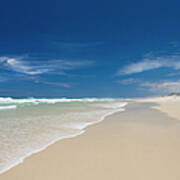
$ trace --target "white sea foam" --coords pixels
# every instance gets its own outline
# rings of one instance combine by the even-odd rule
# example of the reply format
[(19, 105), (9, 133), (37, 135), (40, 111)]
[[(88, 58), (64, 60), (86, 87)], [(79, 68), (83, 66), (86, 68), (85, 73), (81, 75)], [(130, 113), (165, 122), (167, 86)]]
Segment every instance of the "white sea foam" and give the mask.
[(108, 98), (104, 98), (100, 99), (96, 98), (83, 98), (79, 99), (57, 98), (31, 98), (19, 99), (8, 97), (0, 97), (0, 104), (21, 104), (30, 103), (35, 104), (44, 103), (51, 104), (67, 102), (101, 102), (105, 101), (109, 102), (110, 101), (114, 101), (114, 99)]
[(51, 145), (63, 139), (72, 138), (82, 134), (83, 133), (85, 132), (83, 131), (79, 132), (79, 133), (67, 136), (63, 136), (58, 138), (51, 142), (52, 143), (47, 144), (41, 148), (28, 153), (27, 155), (20, 158), (19, 159), (19, 160), (8, 166), (8, 167), (1, 170), (0, 169), (0, 174), (1, 174), (7, 171), (21, 163), (23, 163), (25, 158), (26, 158), (36, 153), (40, 152), (44, 150)]
[(103, 104), (99, 103), (101, 104), (92, 105), (95, 106), (99, 107), (110, 108), (115, 109), (123, 107), (127, 105), (127, 102), (122, 102), (120, 103), (113, 103)]
[(15, 109), (16, 109), (16, 105), (12, 105), (8, 106), (0, 106), (0, 110)]
[[(2, 148), (0, 151), (0, 174), (23, 162), (25, 158), (33, 154), (41, 151), (45, 149), (50, 145), (62, 139), (75, 137), (85, 132), (86, 127), (104, 120), (104, 118), (116, 112), (125, 110), (124, 108), (128, 103), (115, 99), (95, 99), (90, 98), (82, 99), (63, 99), (49, 99), (41, 99), (41, 103), (48, 102), (49, 106), (53, 106), (53, 111), (52, 113), (47, 107), (48, 112), (42, 108), (47, 108), (45, 107), (40, 108), (35, 108), (36, 112), (34, 116), (28, 113), (34, 113), (35, 112), (29, 112), (28, 108), (20, 107), (22, 110), (22, 112), (20, 108), (20, 116), (15, 110), (10, 118), (5, 119), (0, 117), (0, 144)], [(81, 102), (83, 103), (74, 104), (74, 106), (67, 107), (61, 111), (61, 106), (54, 106), (53, 105), (56, 101), (61, 102)], [(32, 100), (37, 103), (38, 99), (23, 99), (3, 98), (1, 102), (4, 101), (21, 101), (22, 103)], [(6, 115), (9, 117), (9, 110)], [(16, 143), (12, 147), (13, 143)], [(11, 148), (14, 151), (10, 151)], [(13, 106), (15, 107), (15, 105), (10, 105)], [(41, 112), (39, 115), (39, 111)], [(6, 111), (2, 112), (5, 113)]]

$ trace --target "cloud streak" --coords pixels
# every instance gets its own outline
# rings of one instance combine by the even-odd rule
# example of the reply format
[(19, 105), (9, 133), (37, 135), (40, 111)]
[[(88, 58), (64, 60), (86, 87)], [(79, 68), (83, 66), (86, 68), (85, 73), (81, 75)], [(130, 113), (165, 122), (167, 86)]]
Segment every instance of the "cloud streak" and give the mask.
[(128, 79), (118, 80), (117, 83), (124, 85), (129, 85), (137, 83), (141, 82), (140, 81), (139, 79), (131, 78), (126, 78)]
[(180, 56), (172, 56), (168, 57), (159, 57), (151, 59), (146, 58), (141, 61), (133, 63), (131, 63), (122, 68), (118, 70), (117, 75), (129, 75), (137, 73), (139, 73), (150, 70), (161, 68), (173, 68), (175, 70), (179, 70), (180, 68)]
[(141, 88), (142, 87), (148, 88), (149, 91), (157, 93), (179, 93), (180, 91), (180, 81), (166, 81), (162, 82), (153, 82), (155, 83), (149, 82), (145, 82), (140, 84)]
[(72, 84), (64, 82), (54, 82), (44, 81), (40, 81), (40, 83), (50, 85), (57, 86), (65, 88), (71, 88), (72, 86)]
[(164, 94), (171, 93), (180, 93), (180, 80), (176, 81), (171, 81), (167, 80), (155, 82), (152, 82), (144, 81), (140, 79), (130, 78), (126, 78), (128, 79), (125, 79), (117, 81), (117, 83), (124, 85), (129, 85), (136, 84), (139, 90), (143, 88), (143, 90), (145, 90), (154, 94), (162, 94), (166, 93)]
[(0, 62), (1, 68), (2, 68), (24, 74), (33, 76), (34, 75), (38, 75), (48, 73), (54, 73), (63, 74), (65, 70), (66, 71), (71, 70), (88, 66), (92, 64), (94, 62), (92, 61), (72, 61), (62, 60), (56, 59), (56, 60), (40, 61), (25, 61), (25, 59), (23, 58), (14, 58), (4, 57), (0, 57)]

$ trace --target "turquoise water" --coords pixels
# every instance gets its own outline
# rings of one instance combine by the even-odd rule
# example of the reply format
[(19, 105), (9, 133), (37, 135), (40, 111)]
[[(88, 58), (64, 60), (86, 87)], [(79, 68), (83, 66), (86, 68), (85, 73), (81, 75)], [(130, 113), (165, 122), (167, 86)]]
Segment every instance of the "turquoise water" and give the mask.
[(58, 99), (50, 99), (46, 98), (42, 99), (32, 98), (23, 98), (19, 99), (15, 98), (0, 98), (0, 173), (4, 172), (23, 161), (27, 157), (34, 153), (41, 151), (51, 144), (59, 140), (66, 138), (70, 138), (81, 134), (84, 132), (84, 128), (92, 124), (102, 121), (104, 117), (117, 111), (123, 111), (124, 107), (127, 103), (123, 100), (119, 99), (98, 99), (94, 98), (74, 99), (68, 99), (64, 98)]

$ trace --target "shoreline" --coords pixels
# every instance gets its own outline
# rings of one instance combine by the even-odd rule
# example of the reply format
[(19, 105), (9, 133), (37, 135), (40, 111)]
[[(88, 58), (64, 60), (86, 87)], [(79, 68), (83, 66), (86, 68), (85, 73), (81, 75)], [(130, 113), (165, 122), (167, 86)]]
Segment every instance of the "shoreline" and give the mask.
[[(98, 178), (108, 179), (112, 177), (115, 179), (123, 178), (132, 179), (131, 175), (126, 176), (123, 171), (127, 172), (127, 166), (132, 173), (136, 173), (134, 179), (142, 179), (138, 168), (136, 169), (137, 162), (142, 161), (143, 164), (139, 163), (140, 169), (147, 165), (147, 157), (153, 154), (152, 159), (156, 157), (155, 167), (159, 165), (166, 167), (162, 170), (170, 168), (170, 172), (164, 176), (162, 172), (157, 175), (163, 176), (163, 180), (168, 179), (168, 175), (172, 175), (173, 169), (164, 163), (166, 157), (161, 154), (166, 154), (166, 151), (173, 152), (169, 154), (174, 160), (175, 158), (173, 154), (177, 155), (176, 159), (179, 163), (180, 158), (176, 151), (180, 152), (180, 147), (177, 142), (180, 142), (176, 137), (180, 137), (179, 131), (173, 131), (178, 129), (180, 129), (180, 125), (178, 120), (168, 117), (163, 113), (158, 110), (153, 110), (154, 103), (138, 103), (134, 102), (126, 107), (126, 111), (122, 112), (117, 112), (107, 117), (100, 123), (89, 126), (83, 135), (68, 139), (64, 139), (55, 143), (39, 153), (34, 154), (24, 160), (24, 162), (14, 167), (10, 170), (0, 175), (2, 180), (9, 180), (14, 177), (18, 177), (18, 180), (28, 180), (33, 179), (42, 180), (48, 180), (51, 176), (54, 179), (79, 179), (92, 179), (91, 173), (95, 173), (93, 177)], [(175, 169), (174, 164), (174, 161), (168, 163)], [(112, 172), (105, 172), (108, 166)], [(163, 147), (165, 152), (158, 153)], [(68, 172), (70, 172), (74, 175), (70, 178)], [(149, 149), (153, 149), (156, 153), (149, 151)], [(176, 173), (176, 177), (180, 177), (180, 174)], [(150, 170), (145, 168), (145, 172)], [(153, 174), (148, 174), (151, 178)], [(83, 164), (85, 159), (87, 163)], [(175, 145), (174, 149), (170, 148)], [(110, 165), (106, 163), (110, 161)], [(152, 168), (154, 172), (153, 166), (148, 168)], [(118, 174), (120, 170), (122, 174)], [(148, 119), (143, 119), (145, 116)], [(139, 154), (136, 158), (136, 153)], [(88, 178), (86, 173), (89, 173)], [(122, 171), (118, 168), (121, 167)], [(137, 170), (135, 172), (133, 168)], [(161, 161), (158, 160), (159, 157)]]
[(20, 164), (21, 164), (28, 158), (29, 158), (35, 154), (39, 153), (45, 150), (52, 145), (53, 145), (59, 142), (60, 141), (67, 139), (75, 138), (76, 137), (81, 135), (85, 133), (88, 127), (95, 125), (102, 122), (103, 121), (109, 116), (113, 115), (114, 113), (121, 112), (125, 111), (126, 109), (125, 110), (126, 106), (130, 103), (124, 102), (124, 104), (120, 108), (108, 113), (101, 117), (98, 121), (89, 123), (87, 123), (80, 128), (78, 128), (82, 131), (76, 134), (66, 136), (62, 136), (54, 140), (48, 144), (39, 149), (33, 151), (20, 159), (19, 160), (19, 161), (11, 165), (7, 168), (3, 170), (0, 170), (0, 176), (5, 173), (9, 171), (13, 168), (19, 165)]

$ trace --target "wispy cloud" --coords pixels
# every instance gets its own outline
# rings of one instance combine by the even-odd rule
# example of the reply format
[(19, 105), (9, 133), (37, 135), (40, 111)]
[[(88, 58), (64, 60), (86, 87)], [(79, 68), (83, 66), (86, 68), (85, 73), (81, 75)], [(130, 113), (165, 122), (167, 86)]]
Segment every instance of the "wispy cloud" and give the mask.
[(180, 68), (180, 56), (170, 56), (168, 57), (162, 57), (150, 58), (146, 58), (141, 61), (133, 63), (131, 63), (122, 68), (118, 70), (117, 75), (128, 75), (132, 74), (139, 73), (150, 70), (161, 68), (165, 67), (172, 68), (175, 70), (179, 70)]
[(4, 57), (0, 57), (0, 62), (1, 68), (7, 69), (13, 71), (29, 75), (38, 75), (46, 73), (55, 73), (55, 72), (59, 74), (63, 74), (65, 70), (66, 71), (75, 69), (80, 68), (91, 65), (94, 62), (92, 61), (87, 61), (89, 60), (81, 61), (73, 61), (54, 59), (56, 60), (38, 61), (28, 61), (21, 57), (22, 58), (14, 58)]
[(167, 74), (168, 77), (179, 76), (180, 76), (180, 72), (175, 72)]
[(0, 82), (4, 82), (7, 81), (7, 78), (3, 77), (0, 76)]
[[(40, 81), (40, 83), (50, 85), (57, 86), (65, 88), (71, 88), (72, 86), (72, 84), (71, 83), (61, 82), (54, 82), (44, 81)], [(36, 83), (38, 83), (37, 81)]]
[(128, 85), (136, 83), (139, 83), (141, 81), (139, 79), (131, 78), (126, 78), (128, 79), (118, 80), (117, 83), (124, 85)]
[(140, 84), (141, 88), (142, 87), (148, 88), (149, 91), (157, 93), (179, 93), (180, 91), (180, 81), (165, 81), (161, 82), (153, 82), (155, 83), (149, 82), (145, 82)]
[(119, 84), (126, 85), (132, 85), (136, 84), (137, 86), (137, 90), (144, 90), (151, 93), (159, 95), (161, 94), (174, 93), (180, 93), (180, 80), (176, 81), (172, 81), (168, 80), (160, 81), (155, 82), (145, 81), (141, 79), (133, 78), (128, 78), (123, 80), (115, 81)]
[(40, 74), (50, 71), (47, 69), (35, 66), (30, 65), (30, 63), (23, 61), (22, 60), (22, 59), (13, 58), (5, 57), (0, 57), (0, 62), (2, 66), (3, 67), (8, 69), (11, 70), (22, 73), (32, 75)]

